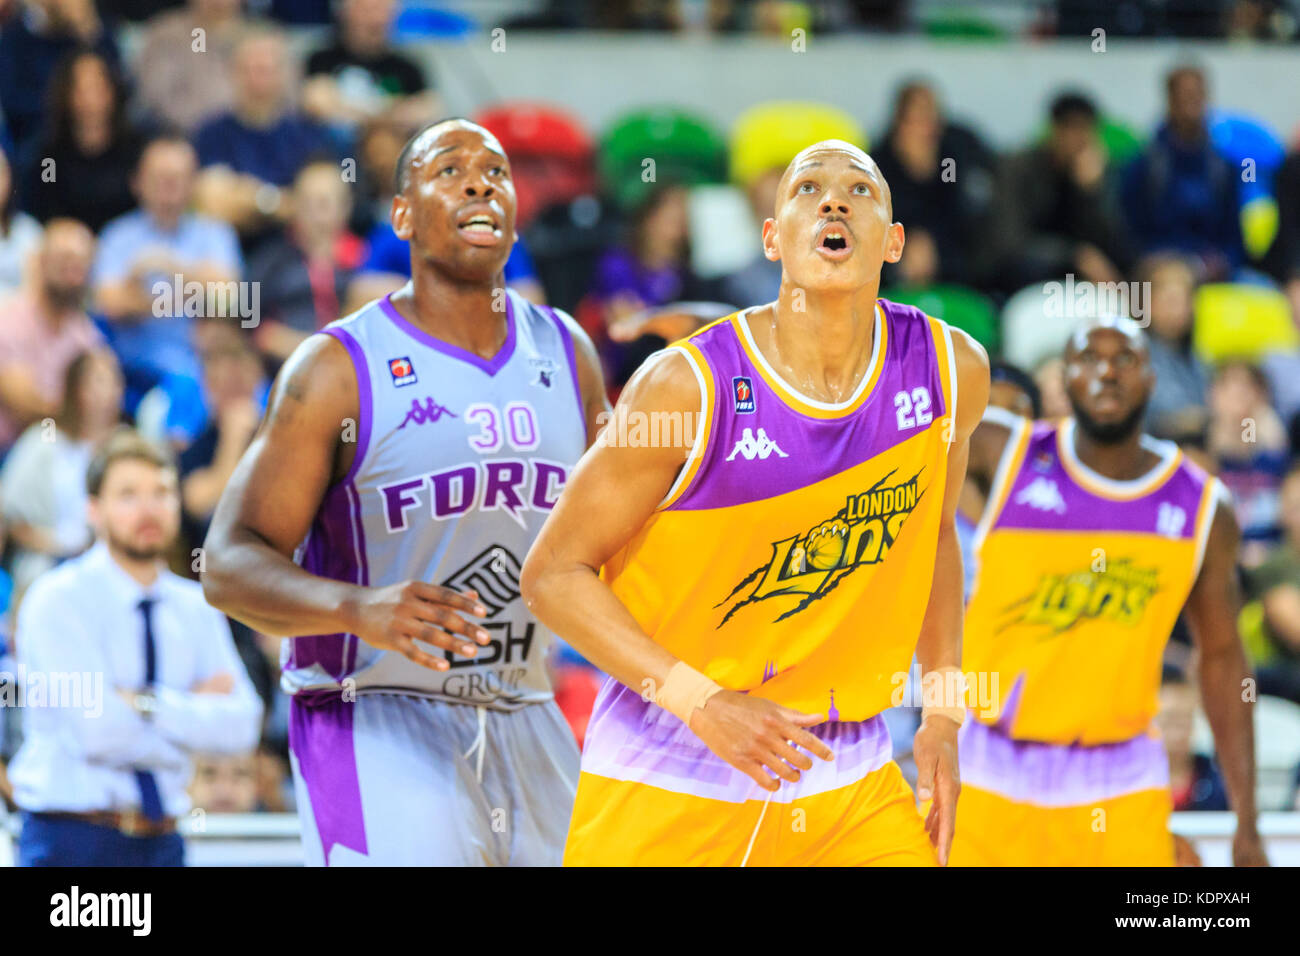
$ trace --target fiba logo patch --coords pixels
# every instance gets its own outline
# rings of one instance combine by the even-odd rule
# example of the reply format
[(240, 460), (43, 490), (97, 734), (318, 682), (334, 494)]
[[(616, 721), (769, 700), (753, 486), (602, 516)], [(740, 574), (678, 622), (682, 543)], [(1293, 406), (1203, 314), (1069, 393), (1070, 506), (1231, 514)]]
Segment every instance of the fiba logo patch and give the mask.
[(417, 377), (409, 357), (401, 357), (388, 360), (388, 368), (394, 385), (400, 387), (417, 383)]
[(732, 386), (735, 408), (735, 412), (739, 414), (747, 414), (754, 413), (756, 408), (751, 378), (742, 376), (737, 376), (732, 378)]

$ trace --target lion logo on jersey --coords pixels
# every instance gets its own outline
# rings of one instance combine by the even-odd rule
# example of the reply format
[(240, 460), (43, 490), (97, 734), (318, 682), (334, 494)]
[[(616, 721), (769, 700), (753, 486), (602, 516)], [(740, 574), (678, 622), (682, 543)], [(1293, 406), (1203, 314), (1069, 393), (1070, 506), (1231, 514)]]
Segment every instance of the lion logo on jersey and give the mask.
[(1043, 637), (1056, 637), (1086, 619), (1099, 619), (1126, 627), (1133, 627), (1139, 624), (1151, 599), (1159, 589), (1159, 568), (1141, 567), (1128, 558), (1107, 562), (1102, 557), (1100, 565), (1095, 560), (1091, 567), (1068, 573), (1049, 573), (1041, 575), (1033, 591), (1002, 609), (1003, 618), (997, 626), (998, 632), (1014, 625), (1038, 626), (1047, 630)]
[(905, 519), (913, 511), (923, 492), (917, 485), (920, 472), (903, 482), (892, 485), (885, 484), (894, 475), (892, 470), (867, 491), (848, 496), (845, 505), (836, 514), (805, 532), (772, 543), (772, 554), (768, 562), (747, 575), (716, 607), (723, 607), (748, 586), (750, 591), (728, 609), (717, 627), (723, 626), (741, 607), (778, 597), (797, 597), (797, 603), (774, 619), (773, 624), (801, 611), (833, 590), (843, 578), (859, 567), (883, 561), (899, 534)]

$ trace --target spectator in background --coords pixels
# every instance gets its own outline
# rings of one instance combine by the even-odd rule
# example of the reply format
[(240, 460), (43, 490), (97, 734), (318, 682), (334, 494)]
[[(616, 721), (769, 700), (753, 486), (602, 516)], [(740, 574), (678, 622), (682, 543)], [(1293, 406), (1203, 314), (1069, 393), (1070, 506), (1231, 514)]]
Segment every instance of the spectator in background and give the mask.
[(886, 278), (892, 283), (911, 286), (971, 282), (977, 274), (974, 245), (979, 222), (988, 210), (992, 195), (991, 155), (972, 132), (944, 120), (934, 89), (922, 82), (914, 81), (903, 85), (897, 93), (889, 128), (871, 154), (890, 186), (895, 220), (904, 223), (908, 235), (902, 261), (886, 267)]
[(116, 357), (105, 346), (82, 352), (66, 369), (62, 408), (52, 419), (32, 424), (18, 439), (0, 470), (0, 492), (3, 496), (3, 513), (13, 545), (12, 572), (15, 599), (20, 599), (30, 582), (61, 561), (83, 552), (92, 540), (86, 514), (85, 474), (95, 450), (120, 423), (123, 385)]
[(272, 226), (286, 222), (290, 211), (284, 189), (291, 184), (299, 169), (310, 159), (333, 151), (325, 129), (296, 111), (290, 65), (292, 61), (284, 34), (272, 27), (249, 27), (237, 42), (234, 54), (235, 103), (232, 110), (210, 119), (199, 128), (194, 139), (202, 171), (197, 188), (198, 209), (235, 227), (248, 243), (265, 237)]
[(39, 134), (46, 105), (46, 90), (57, 65), (68, 53), (89, 46), (115, 65), (119, 59), (112, 31), (102, 22), (94, 0), (23, 0), (19, 9), (0, 31), (0, 98), (17, 157), (22, 157)]
[(167, 455), (126, 429), (108, 440), (96, 455), (87, 474), (89, 512), (98, 542), (91, 550), (43, 575), (31, 586), (19, 612), (17, 630), (18, 658), (28, 674), (102, 674), (102, 692), (92, 701), (50, 700), (51, 707), (24, 708), (24, 743), (9, 768), (16, 801), (24, 814), (18, 857), (21, 865), (177, 866), (183, 863), (184, 848), (175, 822), (191, 808), (185, 789), (191, 774), (191, 753), (251, 753), (258, 740), (262, 707), (237, 656), (225, 617), (205, 603), (200, 586), (168, 572), (164, 559), (176, 535), (180, 512), (175, 469)]
[(31, 264), (31, 258), (39, 246), (42, 234), (40, 224), (29, 215), (17, 208), (14, 172), (7, 153), (0, 148), (0, 300), (16, 291), (25, 281), (25, 273)]
[(7, 449), (25, 425), (56, 414), (62, 402), (65, 370), (77, 355), (102, 343), (102, 337), (84, 311), (91, 263), (95, 253), (94, 238), (85, 226), (73, 220), (52, 220), (45, 229), (29, 284), (0, 304), (0, 449)]
[(1213, 148), (1207, 121), (1207, 83), (1204, 73), (1197, 67), (1179, 67), (1166, 76), (1167, 115), (1152, 141), (1125, 172), (1123, 190), (1124, 210), (1141, 252), (1175, 249), (1201, 258), (1203, 274), (1212, 281), (1228, 278), (1244, 257), (1239, 218), (1239, 171)]
[(201, 545), (206, 536), (209, 521), (222, 492), (258, 426), (265, 403), (265, 383), (261, 363), (238, 327), (222, 325), (213, 329), (203, 356), (203, 381), (208, 420), (204, 428), (179, 457), (184, 535), (193, 546)]
[(340, 0), (336, 33), (331, 44), (311, 54), (306, 64), (307, 79), (303, 87), (302, 102), (304, 113), (342, 133), (345, 142), (354, 143), (359, 125), (383, 118), (402, 126), (418, 128), (440, 112), (439, 96), (430, 89), (423, 71), (415, 61), (395, 51), (389, 41), (397, 11), (395, 0)]
[(1073, 410), (1065, 389), (1064, 378), (1064, 360), (1059, 356), (1053, 356), (1040, 363), (1034, 371), (1033, 379), (1039, 390), (1041, 401), (1041, 417), (1050, 421), (1072, 415)]
[(280, 234), (264, 242), (248, 262), (248, 280), (258, 284), (261, 314), (253, 336), (271, 374), (307, 336), (340, 317), (347, 287), (361, 262), (364, 248), (360, 240), (347, 231), (351, 196), (335, 162), (318, 162), (305, 165), (294, 182), (292, 198), (293, 217)]
[(695, 298), (695, 281), (689, 269), (690, 260), (686, 192), (682, 186), (666, 184), (652, 191), (630, 216), (628, 240), (625, 245), (608, 250), (598, 262), (592, 291), (599, 303), (610, 339), (605, 345), (606, 359), (611, 369), (611, 385), (616, 388), (624, 385), (646, 357), (667, 343), (658, 336), (645, 336), (629, 342), (621, 340), (620, 325), (636, 324), (645, 310), (678, 300)]
[(167, 373), (198, 375), (198, 364), (192, 340), (193, 317), (184, 312), (183, 286), (177, 290), (177, 276), (187, 283), (237, 283), (242, 267), (237, 237), (229, 225), (189, 211), (194, 191), (196, 164), (193, 147), (183, 138), (162, 135), (145, 146), (133, 183), (140, 207), (111, 222), (104, 230), (93, 276), (95, 307), (113, 326), (113, 346), (121, 359), (128, 384), (128, 410), (132, 412), (139, 397)]
[(1241, 564), (1249, 568), (1259, 564), (1267, 550), (1280, 537), (1278, 493), (1289, 455), (1286, 431), (1271, 405), (1267, 381), (1259, 367), (1245, 362), (1227, 362), (1218, 369), (1210, 389), (1210, 419), (1206, 447), (1218, 465), (1217, 474), (1233, 495), (1242, 532)]
[(182, 8), (162, 12), (150, 19), (143, 32), (135, 59), (136, 101), (147, 113), (171, 127), (189, 134), (205, 121), (232, 108), (234, 104), (233, 55), (236, 36), (244, 21), (241, 15), (242, 0), (191, 0)]
[(1290, 302), (1293, 317), (1300, 323), (1300, 151), (1292, 151), (1285, 159), (1275, 176), (1274, 185), (1279, 216), (1278, 231), (1265, 259), (1266, 267), (1282, 286)]
[(1160, 688), (1160, 704), (1156, 719), (1157, 726), (1168, 755), (1170, 766), (1170, 783), (1175, 811), (1225, 811), (1229, 809), (1226, 789), (1212, 757), (1195, 751), (1193, 744), (1194, 717), (1200, 705), (1198, 689), (1180, 672), (1167, 668)]
[(1262, 632), (1250, 648), (1261, 693), (1283, 697), (1300, 704), (1300, 466), (1293, 465), (1283, 479), (1279, 496), (1279, 520), (1283, 530), (1283, 540), (1271, 550), (1263, 563), (1246, 575), (1246, 595), (1250, 600), (1259, 600), (1263, 616)]
[[(717, 297), (737, 307), (742, 308), (773, 301), (778, 297), (782, 274), (782, 266), (780, 260), (769, 260), (761, 248), (747, 264), (717, 281)], [(760, 228), (765, 221), (774, 215), (778, 186), (785, 169), (785, 165), (768, 169), (752, 178), (745, 186), (745, 191), (756, 226)]]
[(258, 809), (258, 757), (253, 751), (225, 755), (200, 755), (195, 759), (194, 774), (188, 788), (190, 801), (195, 808), (207, 813), (252, 813)]
[(126, 117), (125, 94), (113, 63), (94, 50), (82, 50), (62, 59), (52, 78), (49, 90), (49, 107), (42, 133), (22, 159), (22, 192), (26, 208), (42, 222), (57, 217), (77, 218), (98, 233), (108, 221), (128, 211), (133, 205), (129, 181), (144, 141)]
[[(150, 440), (167, 444), (179, 455), (192, 445), (213, 422), (213, 401), (208, 388), (208, 357), (226, 354), (233, 350), (247, 352), (251, 347), (244, 331), (238, 324), (222, 318), (200, 319), (195, 328), (194, 341), (202, 363), (200, 374), (196, 377), (189, 374), (170, 373), (143, 397), (136, 411), (136, 428)], [(264, 378), (257, 392), (259, 410), (264, 408), (269, 394), (269, 380)]]
[(1209, 416), (1206, 406), (1210, 375), (1204, 364), (1192, 349), (1193, 307), (1197, 278), (1193, 262), (1175, 253), (1147, 257), (1138, 267), (1138, 280), (1146, 284), (1150, 324), (1148, 330), (1148, 348), (1150, 364), (1155, 374), (1155, 384), (1146, 410), (1147, 430), (1160, 437), (1178, 440), (1203, 433)]
[(1049, 134), (1044, 142), (1005, 159), (999, 172), (992, 233), (998, 270), (1009, 290), (1071, 274), (1090, 282), (1118, 282), (1129, 264), (1130, 255), (1118, 206), (1118, 195), (1098, 129), (1098, 112), (1092, 101), (1080, 93), (1061, 93), (1051, 104)]
[(357, 151), (358, 167), (352, 214), (348, 226), (356, 235), (365, 237), (382, 225), (391, 230), (389, 223), (391, 204), (395, 189), (394, 172), (403, 147), (414, 133), (414, 129), (388, 121), (379, 120), (364, 124), (360, 133)]

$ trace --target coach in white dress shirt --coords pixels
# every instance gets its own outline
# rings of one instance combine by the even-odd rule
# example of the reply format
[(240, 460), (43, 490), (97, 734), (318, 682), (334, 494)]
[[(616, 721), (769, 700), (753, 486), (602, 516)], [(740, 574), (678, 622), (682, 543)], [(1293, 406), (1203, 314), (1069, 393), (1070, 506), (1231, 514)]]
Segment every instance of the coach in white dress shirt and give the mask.
[(21, 604), (15, 634), (25, 741), (9, 767), (15, 800), (23, 812), (18, 851), (19, 865), (183, 865), (183, 844), (175, 823), (191, 810), (187, 795), (192, 753), (234, 753), (252, 750), (258, 741), (262, 706), (235, 651), (226, 617), (205, 602), (199, 585), (168, 572), (164, 560), (179, 528), (180, 508), (176, 469), (166, 454), (135, 433), (125, 429), (111, 437), (91, 463), (87, 477), (89, 516), (98, 540), (88, 552), (36, 578)]

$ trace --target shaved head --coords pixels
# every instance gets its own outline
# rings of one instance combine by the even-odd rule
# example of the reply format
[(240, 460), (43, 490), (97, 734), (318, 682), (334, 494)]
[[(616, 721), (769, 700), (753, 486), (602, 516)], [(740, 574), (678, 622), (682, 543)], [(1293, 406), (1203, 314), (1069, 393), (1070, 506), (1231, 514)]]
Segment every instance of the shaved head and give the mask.
[(1085, 320), (1071, 336), (1067, 344), (1066, 354), (1068, 359), (1070, 354), (1081, 351), (1087, 347), (1091, 334), (1096, 330), (1105, 329), (1117, 332), (1127, 338), (1134, 349), (1143, 353), (1148, 353), (1148, 343), (1147, 336), (1142, 326), (1129, 317), (1117, 315), (1102, 315)]
[(889, 217), (893, 220), (892, 195), (887, 182), (872, 158), (861, 148), (844, 140), (828, 139), (813, 144), (800, 151), (788, 165), (782, 176), (777, 189), (778, 204), (786, 193), (791, 178), (804, 170), (820, 165), (829, 154), (848, 159), (851, 164), (859, 168), (866, 174), (874, 177), (881, 185), (886, 201)]
[(452, 117), (431, 124), (418, 131), (405, 145), (398, 158), (396, 172), (396, 191), (403, 194), (409, 184), (412, 167), (426, 162), (426, 155), (445, 133), (454, 130), (464, 130), (476, 132), (483, 140), (485, 146), (505, 157), (505, 152), (496, 137), (486, 128), (463, 117)]

